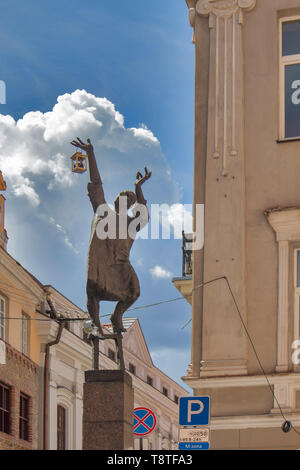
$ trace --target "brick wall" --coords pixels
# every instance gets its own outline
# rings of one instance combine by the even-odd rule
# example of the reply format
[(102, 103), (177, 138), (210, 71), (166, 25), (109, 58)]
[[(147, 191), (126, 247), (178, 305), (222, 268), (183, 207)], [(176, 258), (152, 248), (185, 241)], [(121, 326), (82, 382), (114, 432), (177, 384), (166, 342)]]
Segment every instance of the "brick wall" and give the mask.
[[(33, 362), (28, 358), (8, 344), (6, 344), (6, 365), (0, 365), (0, 382), (10, 387), (10, 434), (0, 432), (0, 449), (12, 449), (16, 450), (33, 449), (37, 449), (38, 445), (38, 365)], [(25, 394), (30, 398), (29, 403), (29, 441), (24, 441), (19, 438), (19, 426), (20, 396), (21, 392)]]

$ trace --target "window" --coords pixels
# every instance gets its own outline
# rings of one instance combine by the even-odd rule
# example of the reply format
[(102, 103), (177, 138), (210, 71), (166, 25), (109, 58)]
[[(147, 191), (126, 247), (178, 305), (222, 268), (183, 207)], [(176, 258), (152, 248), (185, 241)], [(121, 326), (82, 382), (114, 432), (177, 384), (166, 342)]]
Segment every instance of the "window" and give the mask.
[(20, 395), (20, 412), (19, 435), (20, 439), (24, 440), (29, 441), (29, 404), (30, 398), (26, 395), (22, 393)]
[(285, 139), (300, 138), (300, 17), (296, 18), (285, 18), (280, 21), (280, 71), (280, 98), (281, 102), (280, 107), (280, 138)]
[(65, 450), (66, 448), (66, 410), (63, 406), (59, 405), (57, 407), (57, 450)]
[(174, 401), (177, 405), (179, 402), (179, 397), (176, 395), (174, 395)]
[(22, 334), (21, 341), (21, 351), (24, 355), (28, 355), (29, 351), (28, 342), (29, 344), (29, 317), (24, 313), (22, 313), (22, 329), (21, 336)]
[(163, 387), (162, 391), (163, 395), (166, 395), (164, 396), (168, 397), (168, 389), (165, 387)]
[(5, 340), (5, 319), (6, 307), (6, 303), (3, 297), (0, 297), (0, 340)]
[(129, 372), (133, 374), (134, 375), (136, 375), (136, 367), (131, 363), (129, 363)]
[(295, 252), (295, 305), (295, 339), (300, 339), (300, 249), (296, 249)]
[(115, 352), (111, 349), (109, 347), (108, 352), (108, 356), (111, 360), (115, 362), (116, 361), (116, 357)]
[(9, 434), (10, 432), (10, 388), (5, 385), (0, 383), (0, 432), (1, 432)]
[(149, 376), (147, 376), (147, 384), (150, 384), (148, 385), (153, 386), (153, 378)]

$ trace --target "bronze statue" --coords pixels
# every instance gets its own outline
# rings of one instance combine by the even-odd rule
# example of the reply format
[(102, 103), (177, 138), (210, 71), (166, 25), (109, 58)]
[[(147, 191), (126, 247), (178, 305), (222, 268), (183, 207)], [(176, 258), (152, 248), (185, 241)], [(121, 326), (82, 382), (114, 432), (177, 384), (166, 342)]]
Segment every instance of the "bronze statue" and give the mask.
[[(87, 308), (90, 316), (99, 331), (101, 339), (105, 338), (99, 318), (99, 301), (118, 301), (113, 313), (110, 317), (114, 334), (120, 336), (122, 332), (126, 331), (123, 326), (122, 317), (125, 312), (137, 299), (140, 295), (139, 280), (129, 260), (130, 251), (134, 240), (134, 235), (129, 236), (128, 229), (131, 223), (137, 217), (130, 217), (126, 211), (137, 203), (146, 208), (146, 201), (143, 196), (142, 187), (143, 183), (151, 177), (151, 173), (145, 167), (145, 176), (138, 172), (136, 176), (135, 187), (135, 193), (131, 191), (123, 191), (117, 197), (114, 203), (115, 210), (114, 215), (116, 223), (116, 237), (99, 238), (97, 231), (97, 226), (103, 217), (103, 213), (98, 209), (102, 207), (107, 208), (106, 213), (110, 210), (106, 203), (101, 179), (92, 145), (89, 138), (85, 144), (79, 137), (70, 144), (85, 151), (87, 155), (89, 164), (90, 180), (87, 186), (88, 194), (94, 211), (88, 255), (87, 272)], [(120, 222), (125, 216), (126, 233), (120, 234)], [(121, 196), (126, 199), (126, 206), (120, 207)], [(137, 224), (137, 231), (141, 229), (141, 224)], [(147, 224), (149, 216), (147, 211)]]

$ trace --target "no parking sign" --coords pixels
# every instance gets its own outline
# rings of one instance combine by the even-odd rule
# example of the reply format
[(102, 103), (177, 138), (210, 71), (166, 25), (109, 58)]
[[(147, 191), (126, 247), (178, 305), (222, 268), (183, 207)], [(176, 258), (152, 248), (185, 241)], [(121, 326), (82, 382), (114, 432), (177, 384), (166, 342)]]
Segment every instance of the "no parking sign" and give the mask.
[(143, 407), (139, 407), (134, 409), (134, 420), (133, 427), (134, 435), (141, 437), (142, 437), (149, 434), (155, 429), (156, 423), (156, 419), (155, 415), (150, 409)]

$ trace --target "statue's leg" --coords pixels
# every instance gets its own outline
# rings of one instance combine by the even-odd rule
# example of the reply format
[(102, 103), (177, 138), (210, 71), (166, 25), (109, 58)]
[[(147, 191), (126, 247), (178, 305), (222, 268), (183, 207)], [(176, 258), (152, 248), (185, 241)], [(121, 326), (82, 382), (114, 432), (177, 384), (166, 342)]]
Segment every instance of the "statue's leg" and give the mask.
[(93, 370), (99, 370), (99, 338), (95, 336), (92, 336), (92, 348), (93, 352), (92, 359), (92, 366)]
[(110, 318), (114, 332), (115, 333), (119, 333), (127, 331), (123, 326), (122, 317), (126, 310), (137, 300), (140, 295), (140, 287), (138, 278), (134, 270), (131, 265), (124, 264), (122, 267), (123, 271), (119, 273), (121, 279), (123, 278), (127, 280), (129, 277), (129, 281), (127, 284), (125, 292), (119, 292), (123, 295), (119, 297), (123, 300), (120, 300), (117, 304), (113, 313)]
[(103, 334), (103, 332), (100, 321), (99, 314), (99, 300), (95, 293), (90, 290), (92, 289), (87, 288), (87, 309), (90, 316), (94, 323), (98, 328), (100, 333)]
[(116, 306), (114, 311), (110, 318), (113, 328), (114, 332), (116, 333), (125, 332), (126, 330), (123, 325), (122, 318), (123, 315), (128, 308), (136, 301), (140, 294), (138, 291), (131, 299), (127, 301), (119, 301)]
[(117, 333), (115, 341), (116, 345), (117, 354), (117, 358), (120, 371), (121, 370), (125, 370), (125, 366), (123, 350), (122, 339), (122, 335), (121, 333)]

